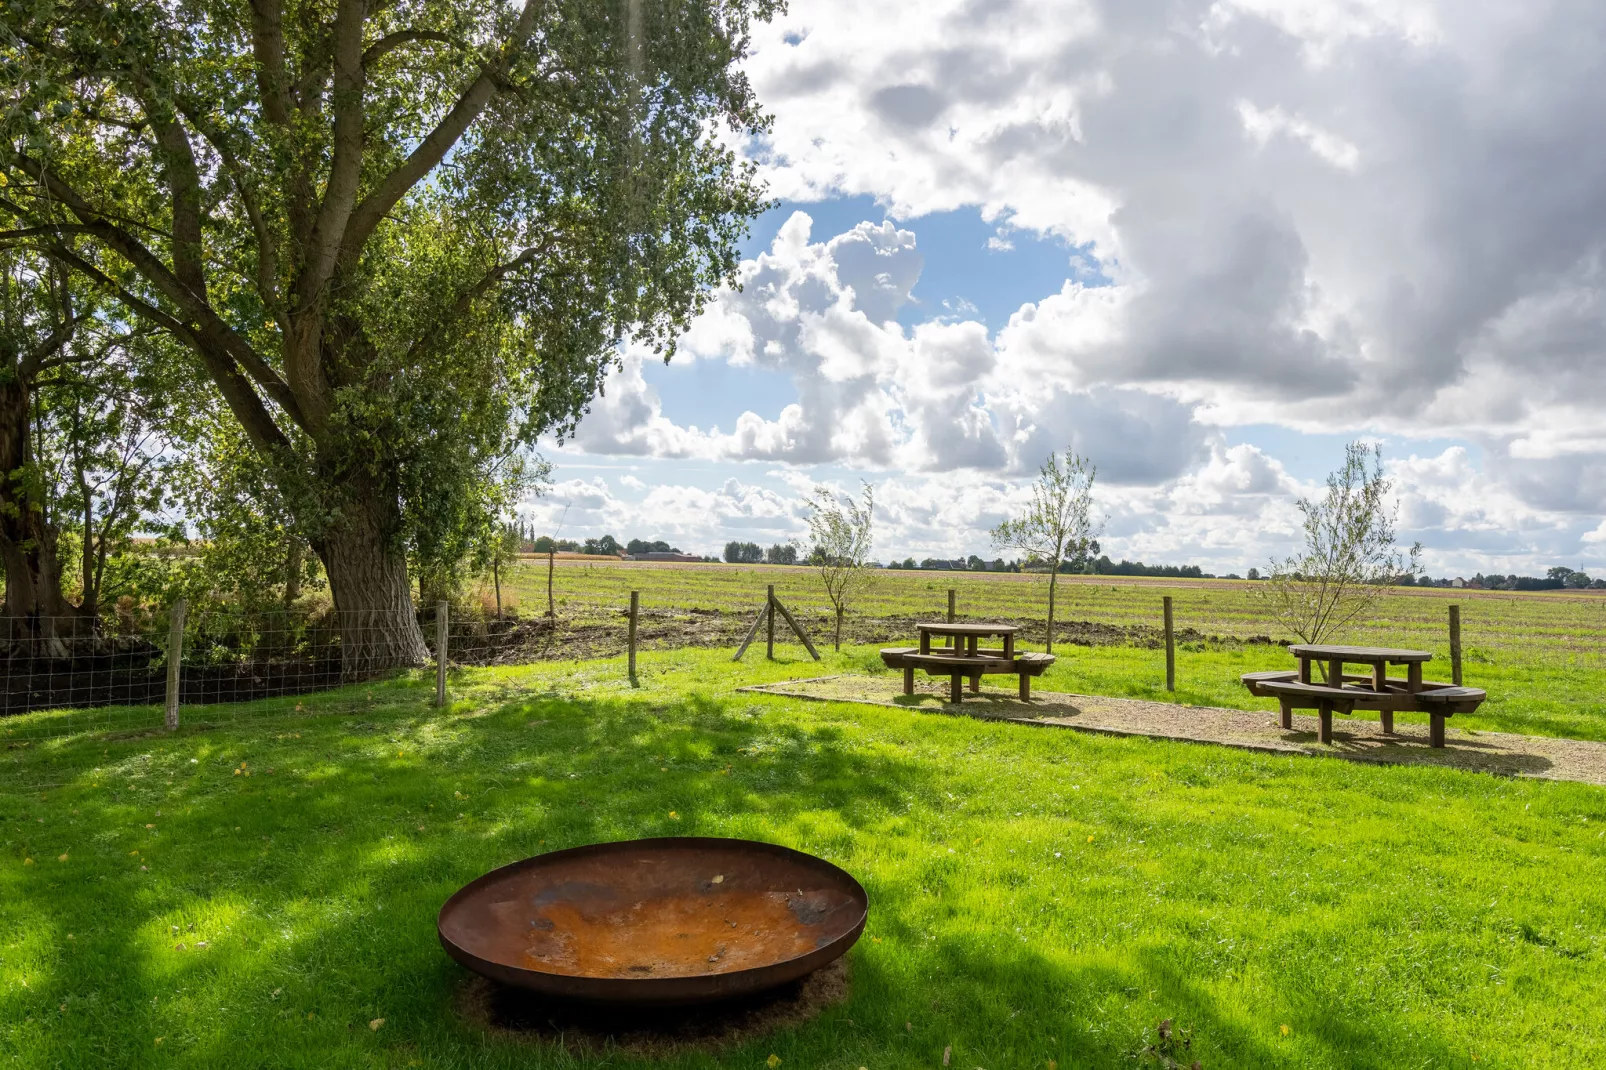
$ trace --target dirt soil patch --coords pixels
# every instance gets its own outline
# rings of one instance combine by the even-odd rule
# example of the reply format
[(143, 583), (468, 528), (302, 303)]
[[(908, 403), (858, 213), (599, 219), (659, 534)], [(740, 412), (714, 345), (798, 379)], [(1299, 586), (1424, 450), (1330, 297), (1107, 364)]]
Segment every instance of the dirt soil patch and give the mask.
[(458, 1014), (470, 1024), (499, 1038), (563, 1048), (578, 1056), (613, 1051), (636, 1057), (661, 1057), (693, 1052), (714, 1052), (805, 1023), (848, 997), (850, 974), (846, 956), (793, 983), (743, 999), (703, 1005), (621, 1009), (552, 999), (476, 977), (464, 982), (456, 996)]
[(1307, 754), (1378, 763), (1444, 766), (1479, 772), (1606, 785), (1606, 743), (1458, 729), (1450, 719), (1445, 748), (1430, 748), (1427, 724), (1402, 723), (1406, 715), (1396, 715), (1396, 734), (1385, 735), (1378, 720), (1335, 715), (1332, 745), (1317, 740), (1318, 718), (1295, 714), (1291, 731), (1280, 728), (1276, 711), (1246, 711), (1116, 698), (1034, 691), (1031, 701), (1022, 703), (1014, 690), (984, 686), (978, 695), (967, 694), (960, 705), (949, 704), (947, 680), (917, 679), (915, 694), (905, 697), (899, 675), (850, 674), (754, 686), (740, 690), (815, 700), (853, 702), (1101, 733), (1218, 744), (1260, 751)]

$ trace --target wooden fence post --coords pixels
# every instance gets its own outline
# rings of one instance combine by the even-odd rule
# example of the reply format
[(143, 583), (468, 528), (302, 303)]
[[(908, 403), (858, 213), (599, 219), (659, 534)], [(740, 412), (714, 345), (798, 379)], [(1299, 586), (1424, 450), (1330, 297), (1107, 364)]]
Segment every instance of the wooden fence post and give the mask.
[(1460, 618), (1460, 605), (1450, 605), (1449, 610), (1449, 638), (1452, 679), (1452, 685), (1457, 686), (1462, 686), (1462, 656)]
[(1173, 601), (1171, 596), (1163, 596), (1164, 637), (1165, 641), (1166, 663), (1166, 690), (1175, 692), (1175, 659), (1173, 617)]
[(947, 593), (948, 597), (947, 622), (952, 624), (956, 619), (956, 594), (955, 589), (950, 588)]
[(184, 626), (186, 617), (187, 604), (185, 598), (178, 598), (170, 609), (170, 633), (167, 654), (165, 725), (167, 731), (175, 731), (179, 726), (179, 715)]
[(628, 631), (628, 673), (631, 680), (635, 680), (637, 672), (636, 660), (638, 615), (639, 611), (639, 591), (632, 591), (630, 595), (630, 601)]
[(769, 660), (774, 660), (775, 610), (774, 584), (770, 584), (767, 588), (767, 636), (766, 655)]
[(435, 706), (442, 707), (447, 703), (447, 684), (449, 617), (449, 604), (444, 600), (437, 603), (436, 636), (437, 640), (436, 659), (437, 665)]

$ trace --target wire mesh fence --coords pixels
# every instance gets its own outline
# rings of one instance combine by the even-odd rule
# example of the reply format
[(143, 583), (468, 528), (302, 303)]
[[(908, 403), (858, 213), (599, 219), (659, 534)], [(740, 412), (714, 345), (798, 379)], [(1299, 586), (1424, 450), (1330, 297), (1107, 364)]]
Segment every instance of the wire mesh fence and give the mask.
[(306, 696), (322, 693), (319, 710), (372, 704), (377, 694), (397, 694), (434, 676), (443, 620), (450, 666), (518, 665), (550, 657), (556, 628), (552, 619), (453, 613), (434, 606), (405, 615), (335, 610), (309, 617), (289, 614), (244, 614), (226, 606), (185, 607), (181, 602), (167, 610), (126, 612), (110, 620), (35, 617), (6, 622), (0, 662), (0, 743), (70, 735), (86, 731), (135, 730), (220, 723), (247, 715), (302, 710)]

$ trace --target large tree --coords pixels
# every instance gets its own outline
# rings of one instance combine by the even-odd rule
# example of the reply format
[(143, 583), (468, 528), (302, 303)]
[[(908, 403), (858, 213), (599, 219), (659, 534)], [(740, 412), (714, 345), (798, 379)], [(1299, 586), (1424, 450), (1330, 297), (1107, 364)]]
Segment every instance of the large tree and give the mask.
[(509, 425), (521, 442), (573, 428), (625, 341), (669, 351), (712, 287), (733, 279), (744, 223), (763, 206), (752, 172), (724, 145), (722, 129), (750, 137), (765, 123), (741, 71), (751, 20), (772, 15), (778, 0), (43, 0), (3, 8), (0, 242), (31, 247), (100, 285), (134, 315), (179, 339), (217, 390), (323, 564), (348, 633), (342, 649), (358, 667), (419, 663), (427, 653), (411, 607), (407, 524), (452, 511), (410, 508), (410, 492), (479, 474), (506, 454)]

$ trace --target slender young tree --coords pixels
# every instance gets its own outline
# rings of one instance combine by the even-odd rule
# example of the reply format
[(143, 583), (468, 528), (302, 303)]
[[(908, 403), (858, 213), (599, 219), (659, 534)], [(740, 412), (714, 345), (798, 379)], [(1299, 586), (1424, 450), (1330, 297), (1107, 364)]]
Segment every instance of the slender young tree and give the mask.
[(844, 613), (859, 589), (869, 578), (868, 563), (873, 537), (874, 487), (864, 482), (862, 498), (858, 502), (845, 495), (840, 498), (827, 487), (817, 486), (805, 502), (810, 512), (808, 521), (812, 544), (809, 561), (816, 566), (834, 611), (834, 646), (839, 651)]
[(668, 353), (715, 286), (734, 279), (745, 222), (765, 206), (752, 172), (721, 139), (761, 133), (766, 124), (740, 66), (752, 22), (775, 12), (779, 0), (193, 0), (44, 0), (3, 8), (0, 33), (0, 247), (29, 248), (97, 285), (135, 317), (177, 339), (221, 397), (325, 568), (337, 608), (353, 626), (342, 655), (360, 668), (421, 663), (429, 656), (411, 604), (407, 549), (456, 514), (415, 498), (473, 489), (514, 445), (572, 429), (627, 340)]
[(1052, 653), (1053, 647), (1057, 577), (1066, 558), (1083, 559), (1093, 545), (1098, 526), (1092, 517), (1092, 494), (1096, 473), (1094, 466), (1068, 449), (1062, 462), (1056, 453), (1051, 453), (1033, 485), (1031, 503), (1022, 515), (1005, 521), (992, 530), (992, 538), (996, 548), (1016, 550), (1048, 563), (1048, 606), (1045, 651)]
[(1399, 576), (1419, 574), (1420, 542), (1403, 551), (1397, 545), (1396, 518), (1399, 504), (1389, 499), (1393, 484), (1383, 473), (1380, 446), (1357, 441), (1346, 445), (1344, 465), (1327, 477), (1325, 494), (1318, 501), (1303, 497), (1296, 503), (1303, 516), (1304, 548), (1285, 559), (1272, 559), (1265, 579), (1255, 589), (1268, 613), (1304, 643), (1316, 644), (1333, 638), (1367, 615)]

